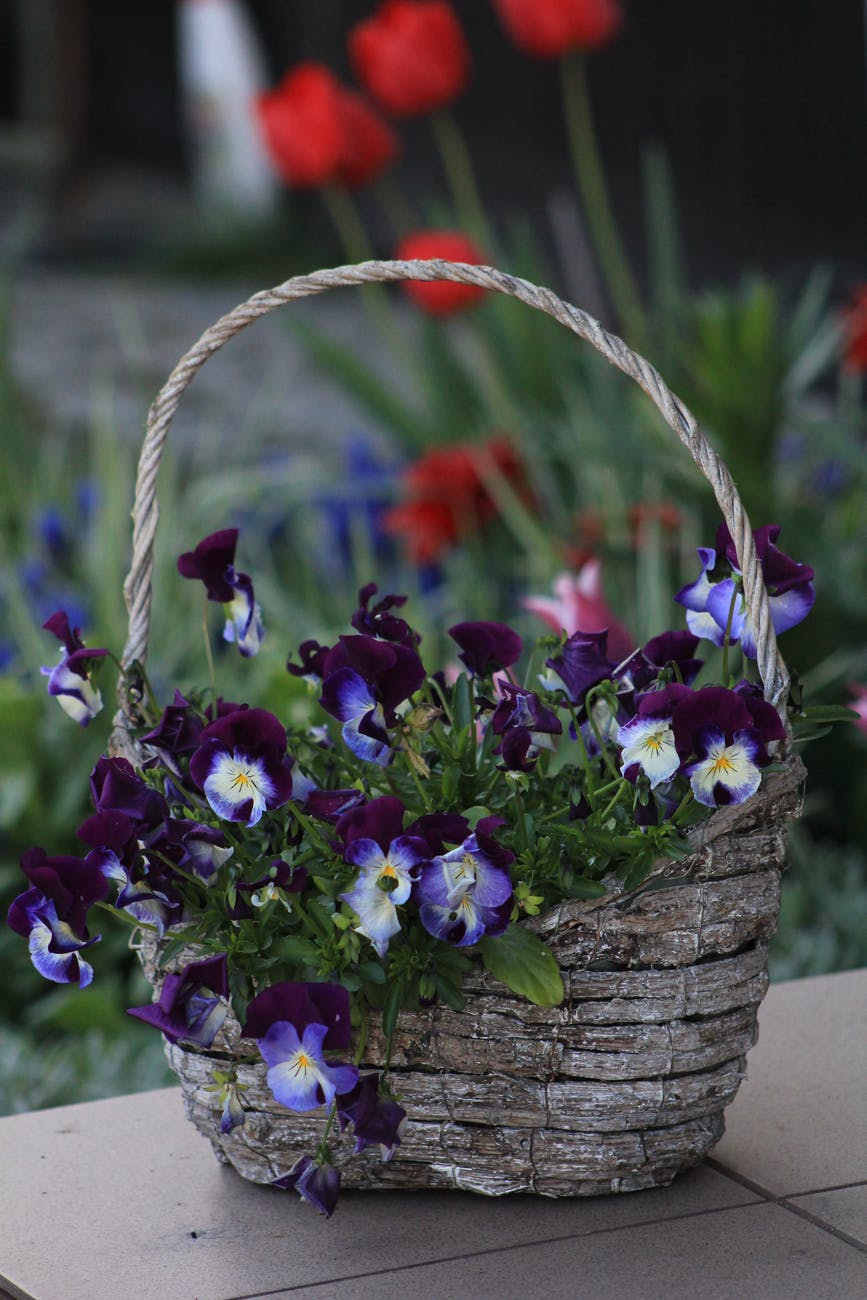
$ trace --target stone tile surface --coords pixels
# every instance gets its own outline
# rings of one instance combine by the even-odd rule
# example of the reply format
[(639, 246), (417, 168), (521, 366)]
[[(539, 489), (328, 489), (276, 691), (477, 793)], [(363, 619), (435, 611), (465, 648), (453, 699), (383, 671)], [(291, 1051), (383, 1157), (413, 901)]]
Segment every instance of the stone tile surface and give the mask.
[[(750, 1203), (758, 1199), (746, 1189), (706, 1168), (687, 1173), (670, 1188), (618, 1197), (563, 1202), (522, 1196), (498, 1201), (457, 1193), (345, 1194), (338, 1218), (328, 1223), (294, 1195), (249, 1184), (215, 1161), (209, 1145), (185, 1119), (179, 1093), (167, 1090), (0, 1119), (4, 1171), (0, 1185), (0, 1285), (15, 1284), (24, 1296), (47, 1300), (115, 1300), (145, 1293), (167, 1300), (214, 1300), (360, 1274), (375, 1274), (513, 1244), (532, 1244)], [(53, 1249), (46, 1250), (45, 1223), (50, 1223)], [(80, 1248), (84, 1230), (88, 1249)]]
[(867, 1184), (861, 1184), (853, 1187), (841, 1188), (792, 1198), (791, 1203), (867, 1246)]
[(867, 1294), (867, 1257), (778, 1205), (761, 1204), (542, 1244), (475, 1255), (442, 1263), (365, 1277), (335, 1278), (313, 1287), (295, 1285), (269, 1295), (269, 1300), (402, 1300), (408, 1295), (446, 1300), (466, 1300), (466, 1296), (504, 1300), (590, 1300), (781, 1300), (853, 1300)]
[(759, 1040), (747, 1059), (747, 1077), (726, 1114), (726, 1134), (713, 1152), (714, 1162), (749, 1179), (778, 1197), (867, 1181), (867, 1107), (864, 1100), (867, 1071), (867, 973), (866, 969), (772, 985), (759, 1011)]

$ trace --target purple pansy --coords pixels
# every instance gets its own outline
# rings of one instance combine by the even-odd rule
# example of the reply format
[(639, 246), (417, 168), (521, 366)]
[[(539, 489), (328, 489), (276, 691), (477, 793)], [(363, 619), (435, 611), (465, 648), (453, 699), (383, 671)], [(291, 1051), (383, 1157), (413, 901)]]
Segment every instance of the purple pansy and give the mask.
[(334, 790), (315, 789), (309, 792), (306, 799), (306, 809), (313, 817), (333, 823), (339, 823), (341, 818), (351, 810), (363, 803), (364, 797), (362, 791), (353, 787)]
[(301, 1113), (331, 1104), (337, 1094), (349, 1092), (358, 1080), (358, 1070), (354, 1065), (328, 1063), (325, 1059), (323, 1045), (329, 1031), (325, 1024), (308, 1023), (301, 1034), (291, 1022), (283, 1020), (271, 1025), (264, 1037), (257, 1039), (259, 1050), (268, 1068), (266, 1082), (273, 1096), (283, 1106)]
[(328, 1164), (320, 1164), (311, 1157), (305, 1155), (298, 1160), (287, 1174), (273, 1180), (272, 1186), (284, 1189), (294, 1189), (305, 1200), (327, 1217), (331, 1216), (336, 1206), (339, 1194), (341, 1177), (339, 1170)]
[(29, 941), (30, 955), (35, 967), (43, 977), (58, 983), (76, 983), (85, 988), (93, 978), (93, 968), (79, 956), (81, 950), (97, 942), (101, 936), (90, 937), (87, 928), (87, 914), (90, 906), (106, 897), (109, 887), (99, 864), (90, 853), (85, 860), (69, 856), (48, 857), (41, 848), (33, 848), (22, 856), (21, 869), (30, 882), (30, 888), (13, 900), (8, 913), (8, 923), (11, 929)]
[(543, 705), (536, 694), (526, 689), (505, 682), (500, 685), (501, 700), (494, 712), (490, 723), (493, 733), (503, 737), (494, 752), (500, 754), (506, 767), (511, 770), (528, 771), (532, 769), (542, 748), (554, 749), (552, 736), (562, 734), (562, 722), (552, 710)]
[(137, 854), (132, 862), (124, 861), (111, 848), (101, 847), (93, 849), (89, 857), (99, 864), (105, 879), (118, 885), (118, 893), (113, 905), (118, 909), (126, 911), (142, 924), (153, 926), (161, 938), (172, 921), (179, 920), (182, 908), (179, 900), (162, 890), (146, 879), (147, 863)]
[(485, 934), (496, 936), (506, 930), (512, 910), (512, 884), (508, 866), (515, 856), (497, 843), (489, 832), (500, 819), (486, 817), (465, 841), (450, 852), (436, 857), (423, 867), (417, 889), (422, 925), (435, 937), (458, 946), (470, 946)]
[(373, 1073), (359, 1078), (353, 1089), (339, 1100), (337, 1112), (341, 1132), (351, 1123), (356, 1141), (355, 1154), (372, 1145), (380, 1145), (384, 1161), (390, 1159), (396, 1146), (400, 1144), (400, 1134), (407, 1112), (391, 1098), (383, 1096), (380, 1091), (381, 1074)]
[(181, 973), (169, 973), (165, 975), (158, 1000), (150, 1005), (127, 1009), (129, 1014), (160, 1030), (171, 1043), (187, 1041), (206, 1049), (211, 1047), (227, 1016), (229, 991), (226, 953), (222, 953), (187, 964)]
[(345, 856), (347, 861), (361, 869), (351, 890), (340, 896), (356, 913), (360, 922), (355, 930), (370, 940), (379, 956), (385, 957), (390, 939), (401, 930), (397, 908), (408, 901), (419, 872), (419, 864), (430, 856), (423, 840), (401, 836), (391, 841), (386, 851), (374, 839), (354, 838), (347, 848)]
[[(687, 609), (687, 624), (693, 633), (720, 646), (725, 642), (727, 628), (731, 643), (739, 641), (746, 657), (756, 659), (756, 647), (753, 631), (748, 619), (740, 583), (741, 576), (734, 544), (728, 527), (724, 522), (718, 529), (715, 548), (700, 548), (698, 552), (703, 570), (696, 581), (682, 588), (674, 599)], [(777, 524), (755, 529), (753, 536), (768, 593), (772, 624), (777, 635), (800, 623), (810, 611), (815, 599), (812, 568), (791, 559), (774, 545), (781, 529)]]
[(200, 743), (190, 762), (190, 778), (204, 794), (213, 812), (225, 820), (255, 825), (266, 810), (272, 810), (285, 804), (292, 795), (292, 761), (286, 753), (286, 732), (276, 717), (265, 710), (242, 708), (210, 724), (201, 734)]
[(402, 607), (406, 602), (407, 596), (388, 594), (370, 608), (370, 600), (379, 591), (376, 583), (370, 583), (360, 589), (358, 594), (359, 606), (351, 617), (351, 625), (357, 632), (373, 636), (386, 641), (402, 644), (414, 649), (420, 642), (420, 635), (412, 629), (405, 620), (391, 613), (393, 609)]
[(317, 684), (321, 683), (325, 660), (330, 651), (331, 647), (323, 645), (312, 639), (308, 639), (301, 643), (299, 647), (300, 664), (294, 664), (290, 656), (286, 664), (287, 671), (292, 675), (302, 677)]
[(235, 1082), (226, 1085), (223, 1096), (223, 1109), (221, 1114), (220, 1129), (221, 1134), (225, 1135), (244, 1125), (246, 1121), (246, 1111), (241, 1100), (240, 1091), (240, 1086)]
[(197, 747), (205, 722), (192, 708), (180, 691), (175, 689), (173, 703), (165, 708), (157, 726), (141, 738), (143, 744), (149, 745), (172, 770), (176, 770), (177, 760), (192, 753)]
[(519, 635), (505, 624), (488, 621), (468, 621), (454, 625), (448, 629), (449, 636), (455, 641), (462, 651), (459, 657), (470, 673), (479, 676), (486, 676), (513, 665), (521, 655), (522, 641)]
[(325, 1024), (328, 1029), (328, 1035), (323, 1044), (323, 1050), (347, 1050), (351, 1041), (351, 1027), (349, 994), (343, 986), (325, 982), (302, 982), (285, 981), (267, 987), (249, 1002), (245, 1023), (242, 1030), (243, 1036), (258, 1039), (263, 1038), (274, 1023), (284, 1021), (291, 1023), (301, 1035), (308, 1024), (314, 1023)]
[(336, 822), (337, 833), (347, 848), (357, 839), (373, 840), (385, 852), (390, 843), (403, 834), (403, 822), (406, 810), (403, 801), (395, 796), (388, 795), (375, 798), (348, 810)]
[(223, 604), (227, 622), (223, 634), (225, 641), (236, 642), (242, 655), (248, 657), (258, 653), (264, 634), (260, 607), (256, 601), (251, 578), (248, 574), (237, 572), (234, 567), (235, 551), (238, 535), (238, 529), (225, 529), (211, 534), (202, 540), (193, 551), (182, 554), (177, 561), (178, 570), (183, 577), (204, 582), (208, 599)]
[(53, 633), (62, 643), (60, 662), (52, 668), (46, 667), (41, 668), (41, 673), (48, 678), (48, 692), (57, 699), (64, 712), (81, 726), (87, 726), (103, 707), (101, 695), (91, 680), (91, 664), (109, 653), (105, 648), (88, 649), (80, 638), (78, 627), (73, 630), (70, 625), (68, 615), (62, 611), (56, 611), (42, 626)]
[(388, 731), (397, 721), (396, 708), (410, 697), (425, 679), (425, 670), (415, 650), (408, 646), (379, 640), (368, 636), (341, 636), (326, 658), (323, 667), (323, 688), (320, 702), (325, 711), (343, 722), (342, 735), (347, 746), (357, 758), (386, 765), (391, 759)]
[(615, 665), (607, 658), (607, 632), (587, 633), (579, 631), (568, 638), (558, 654), (546, 660), (546, 664), (560, 679), (571, 703), (583, 707), (588, 692), (593, 687), (610, 678)]
[(703, 661), (694, 657), (699, 638), (689, 631), (673, 630), (661, 634), (649, 640), (643, 648), (637, 650), (613, 671), (620, 697), (626, 696), (631, 692), (644, 691), (656, 681), (664, 670), (673, 670), (677, 680), (687, 686), (693, 683), (703, 665)]
[(706, 726), (694, 732), (694, 748), (698, 759), (683, 770), (689, 778), (693, 794), (699, 803), (711, 807), (743, 802), (757, 791), (761, 778), (761, 766), (766, 761), (762, 744), (757, 732), (751, 729), (735, 732), (729, 744), (725, 733), (720, 727)]

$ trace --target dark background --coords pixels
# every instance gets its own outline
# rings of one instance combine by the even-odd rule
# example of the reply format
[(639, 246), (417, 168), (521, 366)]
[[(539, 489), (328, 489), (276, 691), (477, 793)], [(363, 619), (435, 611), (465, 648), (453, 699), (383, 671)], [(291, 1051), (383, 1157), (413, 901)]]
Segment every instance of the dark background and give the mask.
[[(641, 151), (650, 141), (662, 144), (670, 157), (693, 276), (725, 279), (751, 265), (783, 273), (829, 259), (845, 279), (863, 277), (867, 200), (864, 8), (860, 0), (729, 0), (721, 5), (689, 0), (625, 0), (627, 21), (620, 39), (590, 60), (593, 94), (603, 154), (618, 216), (639, 262), (641, 251)], [(81, 240), (69, 241), (69, 225), (91, 189), (111, 173), (134, 177), (141, 190), (184, 182), (185, 166), (174, 51), (175, 3), (156, 0), (0, 0), (0, 110), (4, 135), (24, 123), (59, 127), (60, 153), (52, 172), (52, 201), (65, 220), (65, 240), (49, 228), (41, 244), (43, 256), (81, 253)], [(522, 55), (507, 41), (487, 0), (456, 0), (474, 55), (474, 78), (455, 111), (468, 136), (487, 200), (536, 212), (547, 192), (569, 182), (555, 65)], [(374, 0), (249, 0), (276, 80), (295, 60), (315, 56), (346, 76), (345, 36), (349, 26), (375, 9)], [(433, 160), (423, 122), (404, 127), (411, 176), (424, 177)], [(144, 202), (139, 229), (125, 228), (122, 241), (132, 248), (148, 227)], [(16, 146), (3, 155), (19, 161)]]

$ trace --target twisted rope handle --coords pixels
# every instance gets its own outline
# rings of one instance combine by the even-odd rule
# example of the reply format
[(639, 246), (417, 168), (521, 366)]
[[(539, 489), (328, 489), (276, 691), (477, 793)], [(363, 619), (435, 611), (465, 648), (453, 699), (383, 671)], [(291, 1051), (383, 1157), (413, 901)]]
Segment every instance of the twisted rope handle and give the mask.
[[(257, 293), (215, 322), (179, 361), (151, 406), (138, 468), (133, 514), (133, 556), (123, 589), (130, 623), (122, 660), (125, 668), (146, 658), (150, 631), (154, 540), (159, 514), (156, 480), (167, 433), (184, 392), (206, 360), (245, 327), (284, 304), (338, 287), (408, 280), (459, 282), (506, 294), (552, 317), (592, 346), (642, 388), (686, 447), (710, 484), (733, 539), (742, 575), (747, 615), (755, 635), (758, 667), (766, 699), (784, 716), (790, 678), (777, 648), (767, 593), (748, 518), (729, 471), (703, 435), (691, 413), (669, 389), (653, 366), (583, 311), (561, 300), (551, 291), (487, 266), (431, 260), (423, 261), (370, 261), (295, 277), (276, 287)], [(116, 720), (115, 740), (120, 750), (129, 750), (134, 709), (120, 683), (121, 712)]]

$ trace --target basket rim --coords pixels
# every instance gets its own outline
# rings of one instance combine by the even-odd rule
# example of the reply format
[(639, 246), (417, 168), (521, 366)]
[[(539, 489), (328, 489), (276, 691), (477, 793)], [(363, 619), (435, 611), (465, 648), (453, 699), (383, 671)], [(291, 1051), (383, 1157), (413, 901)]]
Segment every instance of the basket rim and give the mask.
[[(151, 626), (153, 550), (159, 515), (157, 476), (170, 425), (187, 388), (206, 361), (255, 320), (288, 303), (336, 288), (408, 280), (443, 280), (469, 284), (513, 297), (546, 314), (588, 343), (639, 385), (689, 452), (712, 489), (733, 540), (743, 579), (746, 613), (755, 634), (757, 664), (765, 698), (784, 720), (790, 678), (776, 642), (767, 591), (748, 516), (731, 474), (684, 403), (672, 393), (654, 366), (583, 310), (561, 299), (551, 290), (488, 266), (431, 259), (427, 260), (374, 260), (325, 269), (294, 277), (273, 288), (257, 292), (214, 322), (179, 360), (150, 407), (137, 470), (133, 511), (133, 550), (123, 590), (130, 625), (121, 661), (124, 669), (146, 659)], [(136, 708), (127, 694), (122, 676), (118, 685), (119, 711), (115, 717), (112, 744), (117, 753), (135, 751)]]

